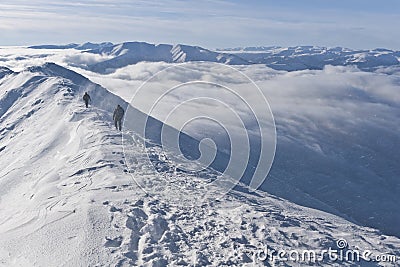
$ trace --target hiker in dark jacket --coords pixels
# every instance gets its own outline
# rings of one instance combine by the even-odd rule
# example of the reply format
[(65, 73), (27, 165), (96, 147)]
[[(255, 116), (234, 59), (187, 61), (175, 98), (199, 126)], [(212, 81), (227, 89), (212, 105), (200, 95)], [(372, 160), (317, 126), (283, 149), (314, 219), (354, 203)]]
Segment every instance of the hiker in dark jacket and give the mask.
[(120, 131), (121, 131), (122, 127), (122, 119), (124, 115), (124, 110), (119, 104), (114, 111), (113, 115), (113, 119), (115, 124), (116, 129)]
[(91, 101), (91, 99), (88, 93), (86, 91), (83, 97), (84, 103), (85, 101), (86, 108), (88, 108), (89, 101)]

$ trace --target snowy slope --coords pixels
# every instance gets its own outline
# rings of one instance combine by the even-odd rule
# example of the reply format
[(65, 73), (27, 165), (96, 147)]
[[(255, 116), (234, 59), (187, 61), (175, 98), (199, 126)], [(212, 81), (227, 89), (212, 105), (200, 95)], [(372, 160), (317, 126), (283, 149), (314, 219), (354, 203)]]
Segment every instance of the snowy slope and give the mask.
[[(224, 196), (218, 193), (219, 189), (206, 186), (209, 180), (215, 178), (215, 172), (209, 170), (196, 175), (171, 168), (174, 164), (168, 161), (156, 145), (144, 148), (141, 136), (127, 129), (121, 135), (112, 128), (110, 115), (117, 102), (125, 105), (123, 100), (78, 74), (54, 64), (47, 64), (41, 67), (33, 67), (19, 73), (6, 72), (0, 81), (1, 124), (0, 141), (1, 170), (0, 178), (0, 266), (182, 266), (228, 265), (243, 266), (264, 265), (254, 255), (266, 245), (276, 249), (336, 249), (336, 241), (340, 238), (346, 239), (350, 248), (370, 249), (375, 253), (387, 253), (399, 256), (400, 239), (386, 236), (375, 230), (356, 225), (339, 217), (293, 204), (262, 192), (249, 194), (244, 185)], [(149, 152), (163, 172), (158, 174), (145, 162)], [(84, 108), (81, 97), (86, 90), (92, 95), (93, 102), (89, 109)], [(336, 262), (326, 258), (314, 265), (352, 265), (352, 262)], [(151, 194), (147, 194), (134, 182), (141, 180), (146, 189), (153, 189)], [(284, 266), (295, 266), (296, 262), (280, 263)], [(122, 136), (125, 143), (125, 151), (121, 148)], [(360, 264), (377, 265), (365, 261)], [(194, 141), (188, 137), (188, 142)]]

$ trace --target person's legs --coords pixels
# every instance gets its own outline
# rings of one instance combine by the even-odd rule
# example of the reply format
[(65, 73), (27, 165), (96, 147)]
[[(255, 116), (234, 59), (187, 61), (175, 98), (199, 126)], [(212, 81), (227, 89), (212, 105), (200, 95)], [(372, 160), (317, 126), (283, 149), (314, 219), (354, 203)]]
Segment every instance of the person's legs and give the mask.
[(123, 130), (122, 129), (122, 120), (123, 119), (119, 120), (119, 131)]
[(114, 121), (115, 125), (115, 128), (118, 129), (118, 120), (115, 119)]
[(85, 101), (86, 108), (88, 108), (88, 101)]

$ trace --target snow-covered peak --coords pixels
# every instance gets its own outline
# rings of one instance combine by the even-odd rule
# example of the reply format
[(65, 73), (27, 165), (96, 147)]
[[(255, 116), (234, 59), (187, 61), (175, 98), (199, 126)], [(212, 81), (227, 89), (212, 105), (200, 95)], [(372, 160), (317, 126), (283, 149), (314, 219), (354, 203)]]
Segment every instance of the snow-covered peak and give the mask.
[(108, 47), (113, 45), (114, 44), (110, 42), (94, 43), (90, 42), (86, 42), (86, 43), (78, 45), (79, 46), (74, 47), (75, 49), (80, 50), (86, 50), (99, 48)]
[(87, 52), (97, 54), (103, 54), (113, 56), (121, 56), (127, 53), (135, 54), (138, 56), (142, 53), (148, 54), (155, 51), (159, 49), (161, 50), (163, 49), (170, 50), (172, 47), (172, 45), (161, 44), (155, 45), (157, 44), (151, 44), (144, 42), (126, 42), (118, 44), (109, 46), (101, 47), (87, 51)]
[(245, 65), (249, 63), (235, 55), (215, 52), (198, 46), (192, 46), (179, 44), (173, 48), (172, 52), (176, 54), (177, 53), (181, 55), (178, 57), (176, 62), (187, 62), (198, 61), (217, 62), (227, 64), (231, 64), (236, 65), (243, 64)]
[(68, 79), (76, 83), (88, 82), (88, 79), (80, 74), (77, 73), (59, 65), (55, 63), (51, 62), (48, 62), (40, 66), (35, 66), (29, 67), (25, 70), (34, 73), (38, 73), (46, 76), (53, 77), (59, 77)]

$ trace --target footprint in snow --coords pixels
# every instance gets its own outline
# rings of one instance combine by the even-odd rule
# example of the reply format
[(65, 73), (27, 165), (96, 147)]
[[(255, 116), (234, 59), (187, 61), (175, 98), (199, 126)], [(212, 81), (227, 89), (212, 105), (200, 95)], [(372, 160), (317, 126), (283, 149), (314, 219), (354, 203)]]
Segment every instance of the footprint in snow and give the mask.
[(106, 237), (106, 241), (104, 245), (106, 247), (120, 247), (122, 243), (123, 238), (121, 237), (123, 236), (119, 236), (115, 238), (110, 238)]
[(116, 208), (115, 206), (111, 206), (110, 211), (111, 212), (122, 212), (122, 208)]

